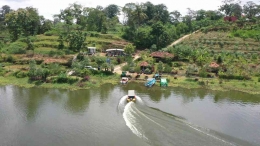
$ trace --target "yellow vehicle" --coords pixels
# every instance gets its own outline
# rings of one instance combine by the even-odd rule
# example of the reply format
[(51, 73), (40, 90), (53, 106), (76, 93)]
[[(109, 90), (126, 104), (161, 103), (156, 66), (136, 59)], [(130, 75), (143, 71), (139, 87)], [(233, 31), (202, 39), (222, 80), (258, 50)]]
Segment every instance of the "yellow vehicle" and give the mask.
[(127, 102), (131, 102), (131, 101), (135, 102), (136, 100), (135, 94), (135, 90), (128, 90), (128, 93)]

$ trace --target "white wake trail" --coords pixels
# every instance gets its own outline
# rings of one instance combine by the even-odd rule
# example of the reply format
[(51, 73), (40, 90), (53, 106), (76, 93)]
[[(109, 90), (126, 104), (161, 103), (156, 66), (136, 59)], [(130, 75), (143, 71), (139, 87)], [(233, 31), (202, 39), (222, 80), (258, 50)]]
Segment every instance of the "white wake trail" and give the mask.
[(138, 136), (138, 137), (143, 139), (148, 140), (148, 139), (141, 131), (141, 129), (137, 129), (141, 127), (137, 127), (138, 123), (137, 124), (135, 116), (131, 113), (133, 113), (133, 108), (131, 107), (135, 104), (132, 102), (131, 102), (127, 104), (124, 109), (123, 115), (124, 121), (125, 119), (126, 124), (134, 134)]

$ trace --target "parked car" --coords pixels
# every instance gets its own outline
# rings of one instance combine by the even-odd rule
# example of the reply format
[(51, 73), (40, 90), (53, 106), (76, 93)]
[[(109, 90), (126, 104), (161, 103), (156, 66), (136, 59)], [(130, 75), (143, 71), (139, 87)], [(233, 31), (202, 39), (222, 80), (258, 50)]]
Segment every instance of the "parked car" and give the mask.
[(85, 68), (92, 70), (97, 70), (97, 68), (93, 68), (92, 66), (85, 66)]

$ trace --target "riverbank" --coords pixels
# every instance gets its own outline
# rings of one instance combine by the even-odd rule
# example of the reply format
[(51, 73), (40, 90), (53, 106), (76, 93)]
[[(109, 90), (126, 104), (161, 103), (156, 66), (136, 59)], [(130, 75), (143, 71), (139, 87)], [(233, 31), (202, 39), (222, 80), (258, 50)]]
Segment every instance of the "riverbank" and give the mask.
[(77, 82), (72, 84), (64, 83), (44, 83), (46, 82), (35, 81), (31, 82), (28, 77), (22, 78), (17, 78), (13, 76), (5, 76), (7, 77), (0, 76), (0, 85), (4, 86), (7, 85), (13, 85), (26, 88), (36, 87), (43, 88), (49, 88), (64, 89), (73, 90), (86, 89), (94, 87), (99, 87), (104, 84), (110, 83), (111, 84), (117, 84), (119, 81), (119, 75), (115, 74), (116, 75), (108, 76), (91, 76), (89, 81), (82, 82), (82, 81)]
[[(180, 87), (188, 89), (204, 88), (205, 89), (221, 91), (227, 91), (227, 92), (231, 90), (243, 92), (251, 94), (260, 94), (260, 84), (258, 81), (257, 83), (257, 78), (250, 81), (228, 80), (220, 80), (217, 78), (196, 78), (190, 77), (180, 76), (175, 79), (174, 76), (168, 75), (167, 76), (163, 76), (168, 79), (168, 86), (171, 87)], [(13, 76), (5, 76), (7, 77), (0, 76), (0, 85), (13, 85), (21, 87), (29, 88), (33, 87), (46, 88), (52, 88), (65, 89), (72, 90), (87, 89), (94, 87), (99, 87), (104, 84), (112, 84), (114, 85), (119, 84), (120, 79), (120, 75), (119, 74), (115, 74), (111, 76), (91, 76), (89, 81), (84, 82), (80, 82), (80, 81), (73, 84), (69, 84), (65, 83), (64, 84), (52, 83), (34, 82), (30, 82), (27, 77), (25, 78), (17, 78)], [(129, 83), (134, 82), (145, 82), (145, 75), (143, 73), (137, 81), (134, 77)], [(155, 86), (159, 86), (159, 82), (157, 79), (157, 84), (156, 82)], [(148, 77), (152, 77), (152, 75), (148, 75)]]
[[(230, 90), (243, 92), (251, 94), (260, 94), (260, 83), (259, 83), (257, 78), (252, 78), (252, 80), (241, 80), (243, 81), (237, 80), (225, 80), (217, 78), (203, 78), (195, 77), (177, 76), (167, 75), (163, 75), (162, 78), (167, 78), (169, 87), (180, 87), (188, 89), (204, 88), (205, 89), (220, 91), (226, 91), (226, 92), (230, 91)], [(141, 82), (145, 83), (145, 77), (146, 75), (149, 79), (150, 78), (154, 75), (147, 75), (143, 74), (136, 80), (137, 79), (133, 79), (130, 81), (137, 82)], [(159, 86), (159, 81), (158, 79), (155, 85), (155, 86)], [(136, 74), (132, 74), (133, 77)]]

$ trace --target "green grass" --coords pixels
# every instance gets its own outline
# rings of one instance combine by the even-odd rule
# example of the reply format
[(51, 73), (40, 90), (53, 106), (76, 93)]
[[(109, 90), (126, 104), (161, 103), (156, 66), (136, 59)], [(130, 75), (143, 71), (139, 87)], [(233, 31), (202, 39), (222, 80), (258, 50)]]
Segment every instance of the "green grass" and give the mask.
[(30, 82), (28, 77), (24, 78), (17, 78), (11, 75), (7, 76), (0, 76), (0, 85), (13, 85), (27, 88), (34, 87), (51, 88), (70, 89), (70, 90), (83, 89), (94, 87), (99, 87), (103, 84), (109, 83), (113, 84), (117, 84), (118, 83), (120, 79), (119, 75), (115, 74), (116, 75), (106, 76), (99, 76), (101, 75), (92, 76), (90, 77), (90, 81), (82, 83), (85, 85), (83, 87), (79, 87), (78, 84), (80, 82), (73, 83), (75, 84), (71, 84), (63, 83), (65, 84), (49, 83), (41, 83), (38, 81)]
[[(253, 94), (260, 94), (260, 84), (258, 81), (257, 83), (257, 78), (253, 78), (253, 79), (248, 81), (230, 80), (222, 80), (222, 82), (220, 85), (220, 80), (217, 78), (200, 78), (198, 79), (200, 80), (196, 82), (195, 83), (194, 78), (189, 78), (182, 76), (175, 80), (173, 76), (171, 76), (166, 77), (170, 79), (169, 86), (178, 87), (189, 88), (187, 89), (194, 88), (205, 88), (213, 90), (218, 90), (225, 91), (234, 90), (248, 93)], [(207, 83), (208, 81), (208, 84), (203, 85), (203, 86), (199, 84), (199, 81), (205, 81), (203, 82)]]
[(50, 51), (56, 51), (59, 49), (48, 47), (38, 47), (40, 48), (35, 48), (34, 53), (39, 54), (44, 54), (48, 55)]

